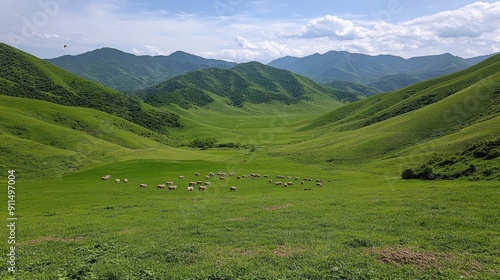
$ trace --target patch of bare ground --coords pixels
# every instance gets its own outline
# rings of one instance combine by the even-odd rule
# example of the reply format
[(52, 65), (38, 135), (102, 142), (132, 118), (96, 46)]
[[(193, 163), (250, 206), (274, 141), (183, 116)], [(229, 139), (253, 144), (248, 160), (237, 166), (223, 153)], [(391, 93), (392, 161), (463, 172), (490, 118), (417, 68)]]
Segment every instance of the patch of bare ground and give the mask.
[(270, 206), (263, 209), (270, 211), (271, 211), (287, 208), (293, 205), (291, 204), (286, 204), (284, 205)]
[(280, 245), (275, 249), (273, 250), (273, 254), (278, 257), (290, 257), (292, 254), (293, 249), (288, 246), (284, 245)]
[(136, 228), (126, 228), (122, 230), (117, 232), (117, 234), (127, 234), (134, 233), (140, 231), (140, 229)]
[(31, 245), (46, 242), (59, 242), (68, 243), (81, 241), (87, 239), (84, 237), (77, 237), (67, 238), (49, 237), (41, 237), (39, 238), (25, 241), (17, 243), (21, 246), (26, 245)]
[(389, 248), (370, 248), (369, 251), (372, 254), (378, 256), (379, 261), (383, 263), (393, 263), (399, 265), (403, 265), (408, 264), (413, 265), (422, 270), (425, 270), (426, 267), (435, 265), (439, 259), (435, 254), (427, 252), (417, 252), (409, 248), (387, 247)]

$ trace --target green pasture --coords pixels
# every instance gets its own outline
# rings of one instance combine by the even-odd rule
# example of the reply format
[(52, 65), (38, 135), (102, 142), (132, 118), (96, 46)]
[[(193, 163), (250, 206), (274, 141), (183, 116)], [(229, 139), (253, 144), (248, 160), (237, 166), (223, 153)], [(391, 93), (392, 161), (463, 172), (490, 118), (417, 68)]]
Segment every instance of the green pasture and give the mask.
[[(440, 181), (406, 181), (383, 173), (362, 171), (347, 165), (343, 166), (304, 165), (262, 155), (242, 155), (230, 158), (222, 157), (217, 160), (133, 160), (109, 164), (63, 177), (36, 181), (17, 178), (17, 245), (18, 259), (15, 279), (410, 279), (493, 279), (500, 276), (500, 243), (498, 207), (500, 188), (496, 182)], [(216, 177), (205, 180), (206, 173), (235, 171), (237, 176), (254, 173), (276, 180), (276, 175), (300, 177), (298, 181), (287, 179), (295, 184), (287, 187), (270, 185), (267, 178), (253, 179), (228, 176), (224, 182)], [(199, 180), (213, 182), (206, 191), (186, 191), (187, 182)], [(155, 185), (173, 180), (179, 187), (176, 191), (157, 189)], [(321, 187), (310, 182), (299, 184), (303, 177), (326, 180)], [(129, 179), (128, 184), (114, 182), (114, 178)], [(106, 174), (113, 175), (110, 181), (100, 180)], [(229, 192), (229, 186), (237, 186), (237, 192)], [(1, 271), (2, 278), (10, 278), (6, 271)], [(145, 190), (138, 187), (141, 183), (149, 184)], [(184, 180), (177, 179), (180, 174), (186, 176)], [(4, 245), (2, 255), (7, 253)], [(193, 176), (198, 171), (202, 176)]]
[[(477, 69), (387, 94), (383, 94), (344, 106), (319, 94), (311, 101), (288, 105), (279, 103), (244, 105), (240, 108), (230, 107), (222, 97), (215, 97), (216, 102), (187, 110), (172, 104), (161, 108), (179, 115), (182, 126), (155, 132), (113, 115), (90, 109), (63, 106), (41, 101), (0, 95), (0, 177), (3, 183), (9, 169), (16, 169), (16, 274), (0, 270), (1, 279), (500, 279), (500, 184), (494, 179), (482, 181), (472, 176), (456, 180), (401, 180), (403, 168), (419, 166), (437, 155), (444, 159), (479, 141), (498, 138), (499, 98), (497, 62), (492, 60), (492, 65), (482, 70)], [(188, 147), (192, 140), (214, 138), (219, 144), (232, 143), (242, 145), (204, 150)], [(474, 164), (496, 170), (500, 157), (489, 159), (471, 158)], [(187, 192), (188, 181), (212, 182), (206, 191)], [(204, 177), (210, 172), (236, 172), (225, 180)], [(277, 180), (276, 175), (293, 176), (280, 181), (294, 183), (286, 188), (268, 182)], [(175, 181), (179, 189), (172, 191), (155, 187), (168, 181)], [(321, 187), (312, 182), (300, 183), (307, 177), (324, 180)], [(0, 250), (5, 257), (10, 249), (6, 241)], [(260, 174), (262, 178), (236, 178), (253, 173)], [(115, 183), (115, 178), (128, 179), (129, 183)], [(408, 93), (419, 86), (423, 92)], [(112, 175), (111, 180), (103, 181), (102, 176)], [(230, 192), (229, 186), (236, 186), (238, 191)], [(147, 184), (148, 188), (140, 189), (138, 184)]]

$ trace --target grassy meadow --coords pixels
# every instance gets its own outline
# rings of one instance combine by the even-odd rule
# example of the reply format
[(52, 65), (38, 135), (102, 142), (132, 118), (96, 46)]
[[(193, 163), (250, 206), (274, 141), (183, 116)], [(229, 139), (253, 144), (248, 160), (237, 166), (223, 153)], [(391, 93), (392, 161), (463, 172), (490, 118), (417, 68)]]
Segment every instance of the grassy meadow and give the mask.
[[(39, 100), (0, 95), (0, 177), (5, 186), (8, 182), (8, 170), (15, 170), (15, 213), (18, 218), (15, 231), (16, 273), (0, 270), (0, 279), (365, 279), (500, 279), (500, 186), (497, 173), (500, 162), (500, 151), (498, 146), (500, 102), (499, 73), (500, 55), (468, 70), (394, 92), (377, 95), (346, 105), (319, 92), (289, 105), (277, 102), (230, 106), (227, 98), (207, 93), (215, 101), (201, 106), (184, 107), (168, 103), (160, 109), (122, 96), (127, 109), (104, 102), (121, 93), (112, 92), (99, 99), (85, 100), (86, 87), (72, 76), (48, 69), (47, 90)], [(435, 157), (438, 165), (466, 175), (454, 180), (402, 180), (402, 170), (429, 162)], [(56, 97), (50, 89), (82, 89), (85, 106), (75, 107), (47, 102)], [(201, 180), (212, 182), (206, 191), (187, 191), (188, 182)], [(10, 252), (9, 228), (4, 226), (4, 246), (0, 246), (3, 261)], [(0, 90), (16, 92), (13, 81), (0, 78)], [(204, 178), (210, 172), (235, 172), (235, 176)], [(174, 191), (155, 187), (173, 180), (179, 188)], [(8, 191), (4, 189), (4, 218), (8, 218)], [(166, 128), (160, 125), (170, 117), (179, 122)], [(207, 143), (213, 140), (212, 146), (194, 148), (196, 142)], [(251, 173), (260, 174), (260, 178), (237, 178)], [(277, 180), (291, 184), (286, 187), (273, 184)], [(105, 105), (106, 110), (96, 111), (95, 104)], [(117, 178), (128, 179), (129, 183), (114, 183)], [(475, 150), (466, 148), (484, 141)], [(23, 87), (23, 79), (11, 73)], [(100, 179), (107, 174), (112, 176), (110, 180)], [(315, 179), (323, 180), (321, 186), (316, 185)], [(468, 176), (464, 169), (476, 174)], [(130, 118), (120, 118), (126, 112)]]
[[(261, 155), (242, 156), (229, 160), (206, 161), (200, 160), (134, 160), (115, 163), (66, 176), (40, 181), (18, 179), (18, 270), (14, 279), (455, 279), (461, 278), (492, 279), (499, 276), (500, 250), (498, 203), (500, 188), (497, 182), (439, 181), (404, 181), (399, 178), (340, 166), (334, 168), (316, 165), (303, 165)], [(223, 182), (216, 177), (204, 181), (213, 182), (206, 191), (186, 191), (187, 182), (200, 179), (193, 174), (234, 170), (236, 174), (259, 173), (274, 179), (278, 175), (320, 178), (326, 181), (320, 187), (311, 182), (294, 181), (294, 186), (283, 187), (268, 183), (266, 178), (257, 179), (229, 177)], [(156, 184), (174, 180), (179, 187), (176, 191), (157, 189)], [(114, 178), (129, 178), (128, 184), (114, 182)], [(102, 181), (101, 176), (110, 173), (113, 177), (108, 181)], [(229, 185), (238, 187), (237, 192), (229, 192)], [(139, 183), (148, 183), (147, 189), (139, 189)], [(187, 176), (183, 181), (176, 178), (180, 175)]]
[[(85, 165), (73, 172), (43, 177), (20, 174), (16, 180), (17, 196), (17, 272), (13, 275), (2, 270), (1, 277), (7, 279), (460, 279), (494, 279), (500, 276), (499, 194), (500, 188), (497, 181), (439, 181), (401, 180), (398, 167), (406, 159), (322, 161), (293, 155), (294, 151), (283, 148), (285, 144), (305, 141), (314, 132), (298, 131), (296, 124), (323, 111), (294, 110), (293, 105), (272, 113), (272, 106), (253, 107), (231, 113), (230, 108), (220, 105), (221, 110), (205, 111), (209, 116), (179, 109), (178, 113), (184, 117), (193, 114), (184, 134), (174, 131), (171, 136), (181, 143), (197, 138), (214, 137), (221, 142), (240, 142), (244, 147), (239, 149), (219, 148), (204, 151), (187, 147), (170, 148), (154, 142), (147, 147), (136, 147), (133, 129), (124, 124), (114, 127), (116, 139), (108, 139), (102, 149), (112, 151), (112, 160), (106, 161), (104, 153), (97, 163)], [(185, 189), (189, 181), (211, 181), (207, 190), (189, 192)], [(276, 180), (277, 175), (300, 177), (281, 181), (295, 183), (287, 188), (269, 183), (268, 179)], [(216, 177), (205, 180), (204, 176), (210, 172), (232, 172), (237, 174), (222, 181)], [(155, 185), (173, 181), (179, 186), (176, 191), (157, 189)], [(306, 177), (325, 180), (321, 187), (312, 182), (299, 183)], [(262, 178), (236, 178), (257, 172)], [(129, 179), (128, 184), (114, 182), (114, 178)], [(111, 181), (100, 180), (106, 174), (112, 174)], [(237, 192), (229, 192), (229, 186), (237, 186)], [(145, 190), (138, 187), (141, 183), (149, 184)], [(5, 245), (1, 254), (6, 255), (8, 250)], [(32, 113), (31, 118), (44, 118)], [(202, 177), (193, 176), (198, 171)]]

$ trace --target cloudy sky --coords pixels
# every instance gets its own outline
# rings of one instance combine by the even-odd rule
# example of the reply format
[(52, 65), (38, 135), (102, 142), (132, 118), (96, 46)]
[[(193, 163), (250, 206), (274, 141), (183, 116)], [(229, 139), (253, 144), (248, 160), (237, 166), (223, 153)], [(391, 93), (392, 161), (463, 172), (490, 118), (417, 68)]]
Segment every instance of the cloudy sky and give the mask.
[(448, 52), (463, 57), (470, 57), (500, 52), (500, 1), (437, 0), (303, 0), (161, 0), (149, 1), (127, 0), (0, 0), (0, 41), (42, 58), (50, 58), (68, 54), (78, 54), (103, 47), (110, 47), (140, 55), (167, 55), (177, 50), (181, 50), (208, 58), (215, 58), (240, 62), (255, 60), (266, 63), (274, 59), (288, 55), (301, 57), (315, 53), (323, 53), (333, 50), (341, 50), (372, 55), (391, 54), (407, 58), (417, 56), (440, 54)]

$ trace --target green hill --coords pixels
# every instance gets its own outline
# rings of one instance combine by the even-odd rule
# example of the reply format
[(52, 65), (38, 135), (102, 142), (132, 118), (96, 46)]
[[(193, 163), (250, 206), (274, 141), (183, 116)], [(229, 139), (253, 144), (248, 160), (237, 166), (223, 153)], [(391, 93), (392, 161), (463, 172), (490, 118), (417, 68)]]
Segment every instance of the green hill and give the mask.
[(218, 68), (229, 68), (233, 67), (237, 64), (220, 60), (207, 59), (183, 52), (179, 51), (173, 53), (167, 56), (138, 56), (110, 48), (104, 48), (74, 56), (64, 56), (46, 60), (49, 62), (68, 71), (87, 79), (97, 82), (119, 91), (126, 92), (142, 89), (164, 81), (170, 78), (195, 70), (217, 67)]
[(309, 79), (287, 71), (274, 68), (255, 62), (238, 65), (232, 69), (211, 69), (195, 71), (169, 80), (144, 90), (135, 93), (148, 103), (157, 106), (172, 104), (176, 104), (182, 107), (187, 108), (194, 106), (203, 107), (213, 102), (219, 97), (224, 98), (228, 104), (240, 108), (245, 102), (255, 104), (268, 103), (276, 101), (291, 105), (300, 101), (311, 101), (319, 96), (327, 96), (337, 101), (348, 102), (358, 100), (359, 96), (355, 93), (339, 90), (316, 83)]
[[(397, 158), (403, 161), (409, 156), (417, 154), (424, 158), (428, 158), (434, 153), (449, 155), (488, 139), (493, 140), (500, 135), (498, 123), (500, 119), (500, 89), (498, 81), (500, 81), (500, 54), (465, 70), (415, 85), (393, 92), (378, 95), (341, 107), (322, 116), (313, 121), (303, 123), (303, 131), (315, 131), (321, 135), (312, 140), (300, 143), (286, 149), (301, 151), (297, 154), (313, 156), (316, 160), (319, 155), (325, 161), (360, 160), (370, 158), (388, 159)], [(498, 159), (482, 163), (486, 166), (498, 164)]]
[(345, 91), (346, 91), (358, 94), (362, 96), (368, 97), (382, 92), (379, 88), (372, 86), (365, 85), (358, 83), (337, 80), (326, 84), (327, 85), (340, 90)]
[(48, 101), (57, 104), (95, 109), (115, 115), (155, 131), (165, 133), (169, 128), (181, 126), (179, 116), (159, 110), (121, 93), (105, 87), (97, 83), (86, 80), (63, 70), (47, 62), (4, 44), (0, 44), (0, 94)]
[(112, 115), (92, 109), (81, 108), (59, 105), (44, 101), (0, 95), (0, 162), (0, 168), (5, 170), (15, 168), (20, 176), (27, 178), (60, 176), (65, 174), (78, 172), (104, 164), (126, 160), (144, 158), (162, 158), (181, 159), (185, 156), (198, 157), (194, 153), (187, 151), (177, 151), (169, 146), (176, 144), (173, 140), (162, 134), (156, 133), (143, 127)]

